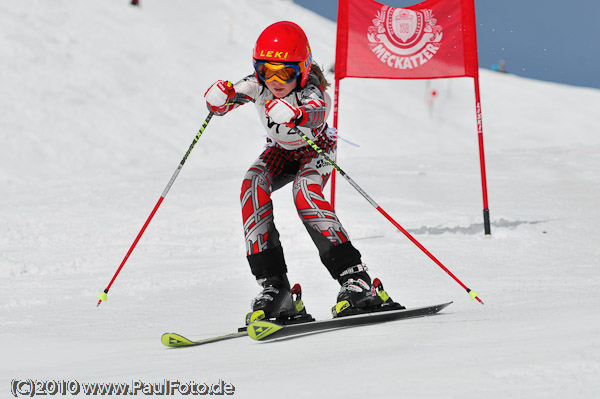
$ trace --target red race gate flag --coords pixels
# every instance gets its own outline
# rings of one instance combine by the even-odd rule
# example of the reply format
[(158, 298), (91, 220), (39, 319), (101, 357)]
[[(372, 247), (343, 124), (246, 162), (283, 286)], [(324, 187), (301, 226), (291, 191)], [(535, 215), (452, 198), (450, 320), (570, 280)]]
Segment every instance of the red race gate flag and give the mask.
[(405, 8), (394, 8), (369, 0), (339, 0), (338, 7), (336, 60), (336, 79), (341, 79), (345, 77), (419, 79), (477, 76), (478, 70), (475, 17), (473, 0), (430, 0)]
[[(338, 9), (335, 72), (335, 90), (333, 124), (336, 129), (338, 124), (339, 81), (345, 77), (359, 78), (422, 79), (464, 77), (474, 77), (476, 119), (478, 136), (483, 199), (484, 230), (486, 235), (491, 234), (487, 193), (481, 105), (479, 87), (476, 29), (474, 0), (428, 0), (406, 8), (395, 8), (370, 0), (338, 0)], [(331, 179), (331, 206), (335, 207), (335, 172)]]

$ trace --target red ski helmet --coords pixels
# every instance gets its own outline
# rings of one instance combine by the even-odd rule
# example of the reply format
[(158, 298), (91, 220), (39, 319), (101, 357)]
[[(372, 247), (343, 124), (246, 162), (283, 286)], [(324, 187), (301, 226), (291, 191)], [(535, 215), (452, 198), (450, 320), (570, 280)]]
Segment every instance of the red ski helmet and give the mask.
[[(289, 21), (280, 21), (269, 26), (260, 34), (253, 51), (253, 62), (255, 66), (257, 61), (264, 61), (297, 64), (300, 69), (300, 87), (304, 87), (307, 83), (312, 63), (312, 55), (308, 40), (304, 32), (301, 27), (294, 23)], [(257, 73), (257, 79), (261, 80)]]

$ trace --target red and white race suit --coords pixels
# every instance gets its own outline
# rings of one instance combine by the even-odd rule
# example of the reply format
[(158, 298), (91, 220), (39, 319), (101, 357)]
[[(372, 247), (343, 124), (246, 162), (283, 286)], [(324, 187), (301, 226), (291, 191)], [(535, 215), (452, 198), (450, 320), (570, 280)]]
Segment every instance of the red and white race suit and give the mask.
[[(299, 135), (283, 124), (275, 124), (265, 113), (265, 102), (275, 99), (274, 95), (251, 74), (234, 85), (236, 94), (231, 105), (218, 114), (223, 114), (245, 103), (254, 102), (259, 117), (268, 135), (267, 144), (262, 152), (245, 174), (240, 196), (247, 253), (251, 268), (257, 279), (287, 271), (277, 230), (274, 221), (271, 193), (292, 181), (294, 203), (301, 219), (318, 249), (322, 260), (335, 279), (342, 268), (362, 263), (359, 252), (353, 248), (345, 231), (328, 201), (324, 198), (323, 189), (331, 174), (333, 167), (316, 153)], [(316, 75), (311, 74), (305, 87), (292, 92), (282, 99), (295, 107), (302, 107), (307, 116), (298, 127), (304, 133), (335, 160), (336, 140), (328, 137), (326, 120), (331, 106), (331, 99), (323, 90)]]

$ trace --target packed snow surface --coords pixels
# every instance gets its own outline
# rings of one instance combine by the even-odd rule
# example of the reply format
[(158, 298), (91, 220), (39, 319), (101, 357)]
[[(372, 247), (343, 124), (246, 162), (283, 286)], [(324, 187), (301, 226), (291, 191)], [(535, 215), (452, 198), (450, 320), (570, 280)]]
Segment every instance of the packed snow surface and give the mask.
[[(454, 301), (441, 315), (263, 343), (244, 338), (183, 350), (165, 348), (159, 341), (163, 332), (177, 332), (193, 340), (236, 331), (258, 290), (245, 259), (239, 192), (243, 174), (263, 148), (264, 138), (254, 107), (248, 105), (210, 122), (150, 225), (108, 293), (108, 301), (96, 308), (97, 298), (110, 281), (207, 115), (203, 94), (213, 80), (237, 80), (252, 72), (251, 51), (258, 34), (273, 21), (293, 20), (306, 29), (316, 61), (329, 71), (335, 59), (335, 24), (285, 0), (143, 1), (138, 9), (125, 0), (5, 0), (0, 3), (0, 273), (1, 397), (12, 397), (11, 389), (21, 380), (133, 383), (188, 382), (213, 384), (221, 380), (235, 387), (234, 396), (242, 398), (565, 398), (600, 398), (600, 133), (598, 126), (600, 91), (535, 81), (481, 70), (481, 88), (492, 237), (483, 237), (482, 194), (472, 79), (399, 81), (346, 79), (340, 83), (339, 134), (361, 147), (339, 144), (338, 164), (382, 207), (486, 303), (481, 306), (338, 175), (336, 211), (374, 277), (379, 276), (392, 297), (409, 308)], [(301, 284), (307, 310), (318, 318), (328, 318), (339, 287), (328, 275), (293, 206), (290, 186), (273, 193), (276, 219), (292, 280)]]

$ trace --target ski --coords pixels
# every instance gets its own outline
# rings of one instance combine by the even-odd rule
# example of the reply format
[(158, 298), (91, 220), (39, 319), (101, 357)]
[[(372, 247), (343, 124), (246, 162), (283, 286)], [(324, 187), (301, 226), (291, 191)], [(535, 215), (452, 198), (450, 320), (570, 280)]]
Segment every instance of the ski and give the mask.
[(197, 346), (221, 341), (247, 336), (248, 334), (244, 326), (238, 332), (197, 340), (191, 340), (179, 334), (175, 333), (164, 333), (161, 338), (161, 342), (168, 347), (186, 347)]
[[(238, 332), (197, 340), (191, 340), (177, 333), (164, 333), (161, 338), (161, 342), (168, 347), (177, 347), (175, 348), (196, 346), (247, 336), (248, 334), (246, 326), (238, 328)], [(314, 321), (313, 317), (306, 313), (301, 298), (301, 287), (299, 284), (295, 284), (291, 291), (294, 296), (294, 305), (298, 313), (298, 314), (293, 317), (284, 317), (271, 320), (283, 326), (284, 325)], [(246, 314), (246, 324), (250, 323), (255, 312)], [(262, 312), (262, 316), (264, 319), (264, 312)]]
[(436, 314), (453, 302), (432, 306), (361, 314), (324, 320), (285, 325), (278, 324), (266, 321), (256, 321), (249, 326), (240, 328), (238, 332), (197, 340), (191, 340), (177, 333), (164, 333), (161, 338), (161, 342), (168, 347), (176, 348), (198, 346), (231, 339), (248, 336), (256, 340), (265, 341), (317, 332), (378, 323), (396, 320), (426, 316)]
[(347, 316), (324, 320), (290, 325), (281, 325), (266, 321), (258, 321), (254, 322), (248, 326), (247, 334), (254, 340), (265, 341), (331, 330), (386, 322), (396, 320), (420, 317), (436, 314), (451, 304), (452, 302), (437, 305), (408, 309), (384, 311)]

